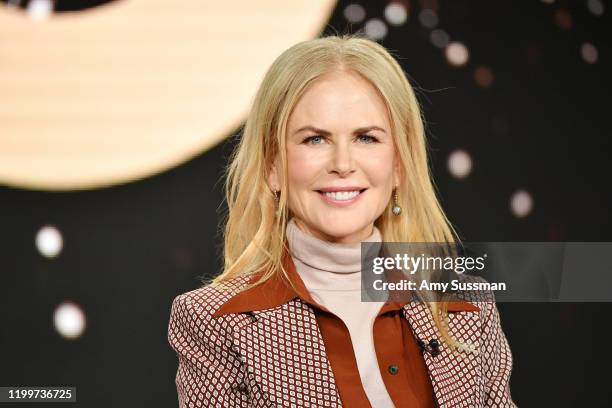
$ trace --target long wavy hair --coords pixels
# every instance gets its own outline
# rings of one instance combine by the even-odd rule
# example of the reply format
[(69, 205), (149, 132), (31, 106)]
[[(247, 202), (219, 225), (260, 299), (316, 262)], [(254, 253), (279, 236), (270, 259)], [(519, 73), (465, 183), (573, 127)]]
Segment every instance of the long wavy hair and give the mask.
[[(257, 93), (242, 132), (242, 136), (231, 155), (226, 171), (225, 191), (228, 208), (224, 221), (224, 270), (208, 283), (212, 285), (220, 285), (234, 278), (261, 273), (258, 279), (244, 287), (243, 290), (259, 285), (279, 273), (289, 283), (282, 259), (286, 247), (285, 232), (290, 213), (287, 204), (287, 162), (285, 146), (288, 119), (296, 104), (309, 85), (325, 74), (335, 70), (352, 70), (375, 86), (386, 105), (391, 123), (393, 137), (401, 168), (401, 183), (397, 189), (398, 201), (403, 210), (400, 216), (392, 214), (392, 200), (375, 223), (385, 242), (421, 242), (454, 243), (458, 241), (457, 235), (444, 213), (437, 198), (428, 164), (427, 147), (422, 114), (415, 93), (399, 63), (383, 46), (358, 34), (335, 35), (301, 42), (284, 51), (269, 68)], [(449, 334), (446, 328), (448, 320), (447, 302), (426, 302), (446, 344), (461, 347)], [(284, 176), (278, 203), (268, 184), (268, 175), (278, 154)]]

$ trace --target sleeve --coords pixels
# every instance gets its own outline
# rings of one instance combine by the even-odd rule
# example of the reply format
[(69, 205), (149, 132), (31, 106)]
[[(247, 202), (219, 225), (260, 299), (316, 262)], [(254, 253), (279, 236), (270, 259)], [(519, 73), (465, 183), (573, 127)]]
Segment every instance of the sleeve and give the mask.
[(517, 407), (511, 398), (510, 387), (510, 379), (512, 367), (512, 355), (505, 335), (502, 329), (500, 319), (499, 312), (496, 304), (493, 300), (492, 302), (486, 302), (485, 313), (483, 328), (483, 358), (485, 382), (485, 407)]
[(240, 358), (231, 348), (229, 341), (220, 324), (212, 324), (208, 315), (208, 322), (200, 315), (196, 311), (193, 306), (193, 301), (187, 293), (176, 297), (172, 304), (168, 330), (168, 341), (178, 356), (178, 368), (175, 379), (178, 397), (179, 408), (210, 407), (250, 407), (249, 400), (249, 394)]

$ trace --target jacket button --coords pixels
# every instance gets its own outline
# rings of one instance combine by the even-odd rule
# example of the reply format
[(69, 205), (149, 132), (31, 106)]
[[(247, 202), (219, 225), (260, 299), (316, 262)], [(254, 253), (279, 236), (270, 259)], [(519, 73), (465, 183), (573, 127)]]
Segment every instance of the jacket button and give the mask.
[(240, 384), (234, 387), (235, 390), (240, 393), (247, 394), (248, 392), (247, 386), (244, 384)]
[(393, 375), (397, 374), (397, 373), (399, 369), (397, 365), (391, 364), (393, 365), (389, 365), (388, 368), (389, 373)]

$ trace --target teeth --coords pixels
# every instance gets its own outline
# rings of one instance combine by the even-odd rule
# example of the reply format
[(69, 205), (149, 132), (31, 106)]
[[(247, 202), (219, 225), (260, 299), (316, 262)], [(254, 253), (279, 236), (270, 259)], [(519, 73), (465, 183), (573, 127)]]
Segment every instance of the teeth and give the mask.
[(344, 192), (325, 192), (325, 195), (333, 200), (340, 201), (344, 201), (352, 199), (358, 195), (360, 191), (346, 191)]

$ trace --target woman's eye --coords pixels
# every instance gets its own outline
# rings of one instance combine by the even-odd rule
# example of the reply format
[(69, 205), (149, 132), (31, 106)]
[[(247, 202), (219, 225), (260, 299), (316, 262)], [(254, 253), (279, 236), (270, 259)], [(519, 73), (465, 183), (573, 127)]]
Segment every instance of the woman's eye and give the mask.
[[(323, 137), (319, 135), (313, 135), (315, 136), (311, 136), (304, 139), (303, 143), (310, 144), (320, 144), (317, 142), (323, 139)], [(311, 141), (314, 141), (314, 143), (311, 143)]]
[(370, 143), (374, 143), (378, 142), (378, 139), (375, 137), (370, 135), (364, 134), (365, 135), (360, 135), (359, 138), (369, 144)]
[[(307, 137), (303, 140), (303, 143), (308, 144), (319, 144), (323, 142), (324, 140), (324, 136), (318, 135), (315, 135)], [(370, 144), (377, 143), (378, 139), (376, 137), (369, 135), (365, 134), (357, 136), (359, 140), (365, 142), (366, 144)]]

